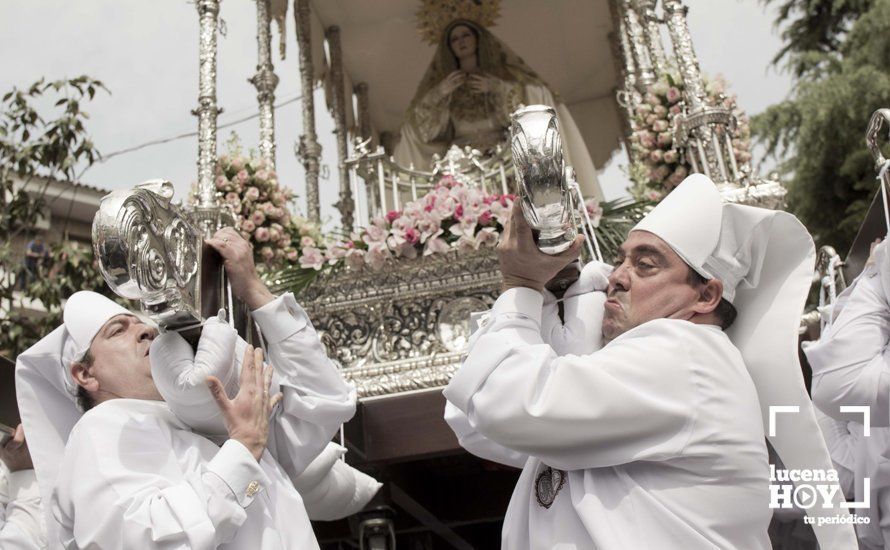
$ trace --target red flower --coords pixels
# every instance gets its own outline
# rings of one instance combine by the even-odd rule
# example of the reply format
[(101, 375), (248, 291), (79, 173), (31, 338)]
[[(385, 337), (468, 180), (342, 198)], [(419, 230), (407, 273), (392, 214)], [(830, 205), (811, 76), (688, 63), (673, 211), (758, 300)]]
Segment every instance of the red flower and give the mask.
[(400, 211), (398, 211), (394, 210), (387, 213), (385, 217), (387, 221), (387, 222), (392, 223), (394, 220), (399, 218), (401, 214)]
[(454, 214), (455, 219), (460, 220), (463, 216), (463, 205), (459, 203), (456, 207)]

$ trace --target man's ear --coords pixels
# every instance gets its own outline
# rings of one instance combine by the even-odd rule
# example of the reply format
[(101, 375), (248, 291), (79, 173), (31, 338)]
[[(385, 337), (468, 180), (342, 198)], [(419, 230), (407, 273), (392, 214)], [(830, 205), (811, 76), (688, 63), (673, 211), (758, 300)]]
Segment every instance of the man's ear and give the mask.
[(723, 289), (723, 284), (721, 280), (713, 278), (700, 285), (698, 299), (693, 306), (693, 311), (700, 314), (705, 314), (712, 313), (717, 307), (722, 299)]
[(91, 374), (89, 366), (82, 362), (74, 361), (70, 367), (70, 372), (75, 383), (90, 392), (95, 392), (99, 390), (99, 381)]

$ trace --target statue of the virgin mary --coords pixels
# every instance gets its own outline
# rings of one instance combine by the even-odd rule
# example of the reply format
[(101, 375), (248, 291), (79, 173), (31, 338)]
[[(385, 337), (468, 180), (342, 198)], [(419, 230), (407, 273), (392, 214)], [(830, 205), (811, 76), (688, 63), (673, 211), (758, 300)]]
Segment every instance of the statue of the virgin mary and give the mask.
[(567, 161), (575, 170), (577, 179), (585, 195), (602, 198), (592, 160), (581, 135), (569, 111), (534, 71), (502, 42), (483, 26), (469, 19), (455, 19), (446, 26), (441, 34), (435, 54), (408, 108), (401, 130), (401, 139), (394, 151), (394, 158), (400, 165), (429, 170), (433, 154), (443, 155), (451, 145), (470, 146), (484, 153), (492, 153), (498, 144), (507, 145), (510, 113), (523, 104), (545, 104), (556, 108), (566, 150)]

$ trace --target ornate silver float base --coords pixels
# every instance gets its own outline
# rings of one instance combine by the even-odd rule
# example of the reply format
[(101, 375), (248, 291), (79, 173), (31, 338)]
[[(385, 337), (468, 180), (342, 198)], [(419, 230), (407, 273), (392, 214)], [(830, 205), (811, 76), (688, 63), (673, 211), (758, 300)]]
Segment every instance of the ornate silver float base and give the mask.
[(313, 321), (330, 356), (342, 364), (344, 376), (355, 385), (360, 397), (389, 394), (446, 385), (459, 366), (462, 352), (470, 333), (469, 313), (489, 309), (498, 295), (500, 276), (494, 249), (467, 252), (454, 252), (422, 258), (389, 262), (381, 271), (343, 269), (335, 273), (322, 275), (300, 295), (299, 300)]
[(757, 178), (755, 182), (747, 186), (743, 185), (739, 186), (731, 185), (719, 186), (723, 198), (728, 202), (770, 209), (784, 209), (784, 199), (787, 192), (780, 182)]

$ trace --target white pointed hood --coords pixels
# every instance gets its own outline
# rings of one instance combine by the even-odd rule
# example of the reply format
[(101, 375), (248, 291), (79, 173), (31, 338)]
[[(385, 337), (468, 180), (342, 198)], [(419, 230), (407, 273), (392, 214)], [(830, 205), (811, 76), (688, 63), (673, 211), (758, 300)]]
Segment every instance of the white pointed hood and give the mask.
[(69, 366), (75, 360), (80, 359), (101, 327), (114, 316), (132, 313), (113, 301), (95, 292), (80, 291), (70, 297), (65, 305), (64, 323), (16, 358), (16, 384), (18, 405), (41, 495), (49, 540), (58, 540), (50, 504), (53, 489), (69, 434), (83, 413), (76, 404), (76, 387), (70, 375)]

